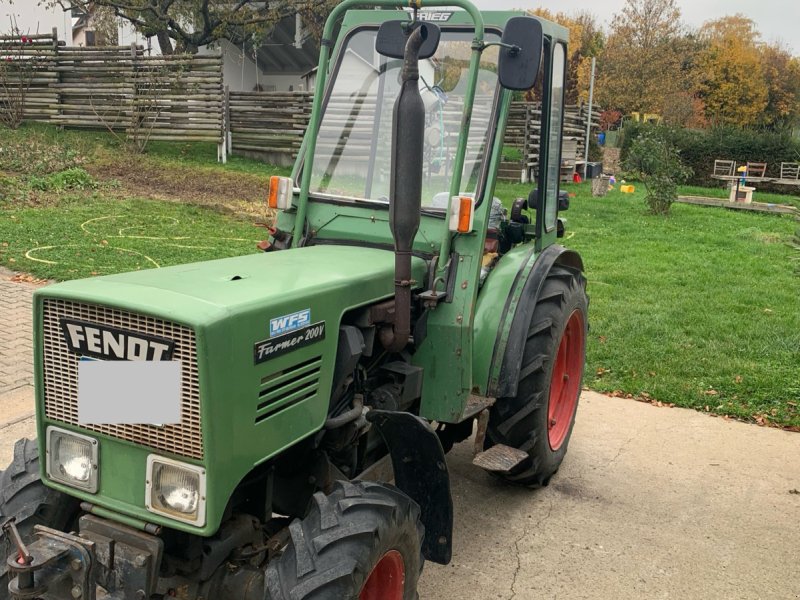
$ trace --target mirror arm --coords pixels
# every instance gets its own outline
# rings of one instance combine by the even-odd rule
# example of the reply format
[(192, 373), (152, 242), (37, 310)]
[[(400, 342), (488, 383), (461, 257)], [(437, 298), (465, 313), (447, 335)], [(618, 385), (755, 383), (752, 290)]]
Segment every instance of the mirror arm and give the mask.
[(482, 44), (481, 51), (482, 51), (489, 47), (493, 46), (497, 46), (508, 49), (511, 56), (517, 55), (521, 50), (520, 46), (505, 43), (501, 42), (486, 42)]

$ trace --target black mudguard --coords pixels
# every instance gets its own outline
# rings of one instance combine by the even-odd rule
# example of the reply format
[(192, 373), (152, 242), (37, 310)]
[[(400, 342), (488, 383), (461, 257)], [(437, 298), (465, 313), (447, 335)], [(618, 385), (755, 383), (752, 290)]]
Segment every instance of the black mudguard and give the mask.
[(425, 420), (411, 413), (376, 410), (371, 410), (366, 418), (378, 429), (390, 452), (397, 487), (417, 503), (421, 509), (421, 521), (425, 528), (425, 536), (422, 548), (423, 555), (428, 560), (445, 565), (450, 563), (452, 552), (453, 508), (449, 479), (449, 474), (442, 445), (430, 424)]
[[(541, 252), (527, 278), (524, 282), (516, 281), (512, 289), (523, 284), (523, 291), (514, 314), (507, 342), (502, 357), (494, 357), (502, 360), (498, 382), (495, 389), (489, 389), (489, 396), (498, 398), (516, 396), (523, 353), (530, 321), (544, 282), (554, 265), (559, 264), (583, 271), (583, 262), (578, 254), (559, 245), (551, 245)], [(501, 330), (498, 330), (498, 339), (495, 345), (495, 353), (500, 345)], [(507, 304), (503, 312), (510, 310)], [(504, 315), (503, 320), (507, 319), (509, 315)]]

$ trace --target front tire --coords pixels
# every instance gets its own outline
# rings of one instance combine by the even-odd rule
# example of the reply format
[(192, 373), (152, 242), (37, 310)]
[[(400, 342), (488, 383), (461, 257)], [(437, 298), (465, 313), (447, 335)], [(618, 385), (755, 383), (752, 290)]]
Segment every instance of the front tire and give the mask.
[(499, 398), (491, 409), (486, 441), (487, 448), (499, 443), (526, 451), (530, 458), (510, 473), (501, 475), (510, 482), (531, 487), (545, 486), (558, 469), (566, 453), (575, 418), (585, 362), (588, 302), (585, 290), (586, 280), (580, 271), (556, 264), (547, 276), (536, 304), (528, 329), (517, 393), (514, 397)]
[(267, 585), (271, 600), (416, 600), (418, 579), (423, 565), (421, 551), (424, 529), (420, 522), (420, 510), (417, 504), (395, 487), (368, 482), (337, 482), (334, 491), (327, 496), (318, 491), (308, 515), (302, 520), (295, 520), (289, 527), (291, 538), (282, 556), (267, 566)]
[[(63, 531), (67, 529), (74, 520), (79, 510), (78, 501), (60, 492), (44, 486), (39, 476), (39, 458), (37, 442), (27, 439), (21, 439), (16, 442), (14, 449), (14, 457), (9, 467), (0, 474), (0, 523), (13, 517), (23, 541), (27, 544), (34, 541), (34, 525), (42, 525)], [(0, 566), (0, 600), (9, 599), (5, 549), (13, 553), (12, 546), (0, 544), (1, 551)]]

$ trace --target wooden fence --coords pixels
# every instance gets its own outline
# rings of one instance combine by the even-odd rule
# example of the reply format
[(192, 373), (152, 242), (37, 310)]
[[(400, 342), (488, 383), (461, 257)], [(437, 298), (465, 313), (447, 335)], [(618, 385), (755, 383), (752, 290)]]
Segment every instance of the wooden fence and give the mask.
[(7, 110), (24, 95), (24, 118), (72, 128), (108, 129), (136, 144), (143, 144), (152, 140), (214, 142), (218, 144), (221, 159), (225, 156), (224, 131), (224, 101), (222, 75), (222, 59), (221, 54), (146, 56), (141, 46), (91, 47), (69, 47), (58, 41), (55, 30), (53, 34), (0, 38), (0, 57), (5, 63), (0, 73), (0, 110)]
[[(145, 56), (142, 47), (70, 47), (58, 41), (55, 29), (52, 34), (0, 38), (0, 112), (9, 109), (24, 91), (24, 118), (72, 128), (108, 129), (141, 146), (151, 140), (217, 142), (220, 159), (225, 160), (228, 153), (252, 155), (276, 164), (291, 165), (298, 154), (310, 116), (313, 94), (305, 92), (230, 92), (223, 86), (221, 54)], [(367, 158), (374, 149), (372, 142), (375, 97), (363, 97), (355, 114), (350, 99), (330, 101), (328, 124), (348, 133), (341, 142), (318, 146), (318, 151)], [(513, 103), (504, 144), (519, 150), (523, 160), (510, 165), (512, 179), (531, 179), (538, 167), (541, 107), (537, 104), (519, 102)], [(585, 140), (586, 110), (572, 105), (565, 110), (563, 154), (568, 167), (582, 157)], [(443, 108), (438, 125), (451, 139), (460, 133), (462, 105), (453, 98)], [(490, 97), (476, 102), (471, 121), (478, 127), (490, 117)]]

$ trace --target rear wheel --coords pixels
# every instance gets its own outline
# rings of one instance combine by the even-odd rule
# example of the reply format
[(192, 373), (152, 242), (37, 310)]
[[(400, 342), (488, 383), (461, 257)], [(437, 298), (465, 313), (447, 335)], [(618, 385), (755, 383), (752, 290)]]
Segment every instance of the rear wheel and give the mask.
[(316, 493), (310, 513), (302, 520), (295, 520), (289, 527), (291, 538), (282, 556), (267, 567), (267, 585), (272, 600), (417, 600), (417, 583), (423, 564), (420, 547), (425, 533), (419, 519), (420, 511), (417, 504), (395, 487), (368, 482), (338, 482), (331, 495)]
[(523, 353), (521, 372), (516, 397), (499, 398), (491, 410), (486, 442), (487, 447), (497, 444), (503, 444), (526, 451), (530, 458), (510, 473), (501, 476), (512, 482), (533, 487), (545, 486), (563, 461), (571, 434), (580, 393), (585, 357), (588, 300), (585, 291), (585, 279), (580, 271), (561, 266), (554, 266), (546, 279), (532, 316)]
[[(38, 450), (36, 441), (21, 439), (15, 443), (13, 461), (9, 467), (0, 474), (0, 522), (4, 522), (12, 516), (25, 544), (34, 541), (34, 525), (42, 525), (64, 531), (71, 525), (79, 510), (79, 505), (76, 500), (55, 490), (45, 487), (40, 478)], [(14, 548), (7, 544), (0, 544), (0, 600), (8, 599), (8, 574), (5, 566), (7, 555), (13, 552)]]

